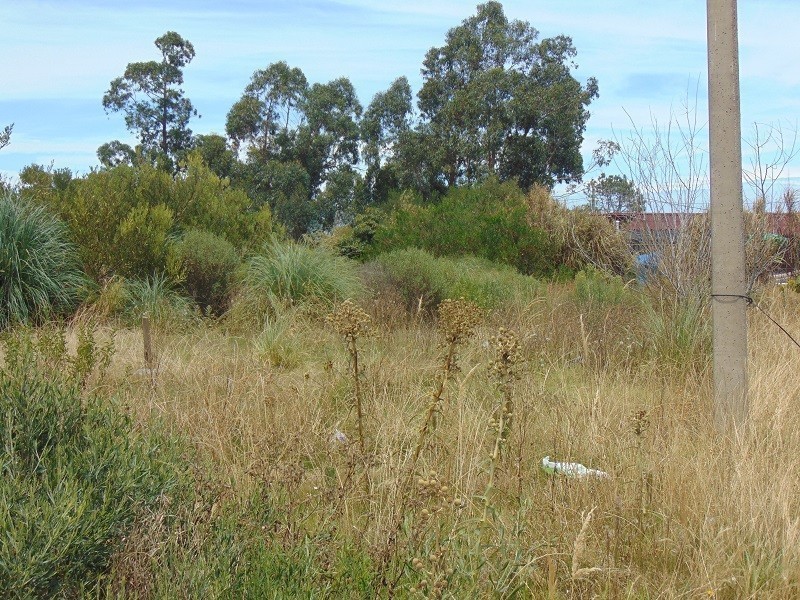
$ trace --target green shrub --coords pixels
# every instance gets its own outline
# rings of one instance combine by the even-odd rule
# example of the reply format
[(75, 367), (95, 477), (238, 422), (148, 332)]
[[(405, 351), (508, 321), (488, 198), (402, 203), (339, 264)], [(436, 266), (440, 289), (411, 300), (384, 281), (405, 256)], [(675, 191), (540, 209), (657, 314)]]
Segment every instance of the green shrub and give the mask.
[(423, 250), (411, 248), (381, 254), (374, 262), (385, 272), (384, 284), (399, 290), (408, 310), (431, 312), (445, 299), (462, 297), (475, 303), (482, 308), (494, 308), (507, 301), (536, 294), (539, 284), (532, 278), (522, 275), (511, 267), (494, 264), (487, 260), (468, 256), (456, 258), (437, 258)]
[(499, 183), (495, 180), (490, 180), (478, 186), (452, 189), (438, 204), (423, 205), (407, 197), (400, 202), (390, 218), (378, 224), (373, 237), (371, 256), (396, 249), (418, 247), (438, 257), (471, 255), (515, 267), (522, 273), (549, 276), (557, 269), (560, 248), (553, 245), (546, 232), (528, 223), (528, 207), (524, 193), (513, 182)]
[(16, 323), (40, 322), (53, 316), (66, 313), (76, 306), (86, 288), (87, 281), (81, 270), (78, 255), (74, 246), (69, 242), (67, 230), (63, 223), (44, 209), (19, 200), (6, 194), (0, 200), (0, 330)]
[[(138, 433), (124, 411), (102, 397), (82, 395), (79, 381), (85, 377), (84, 366), (95, 364), (100, 358), (87, 362), (86, 356), (67, 359), (67, 363), (84, 367), (64, 370), (60, 336), (39, 336), (20, 330), (6, 337), (6, 364), (0, 372), (0, 462), (4, 474), (0, 481), (0, 522), (3, 528), (0, 543), (0, 587), (7, 598), (52, 597), (74, 597), (81, 591), (92, 590), (139, 514), (172, 490), (181, 469), (179, 455), (160, 435)], [(84, 350), (96, 347), (82, 342)]]
[(119, 224), (115, 233), (112, 257), (114, 261), (109, 264), (112, 272), (123, 277), (141, 277), (165, 271), (168, 250), (168, 240), (170, 231), (173, 225), (173, 212), (163, 204), (153, 205), (141, 203), (131, 209)]
[(205, 311), (209, 310), (217, 315), (222, 314), (227, 307), (229, 288), (236, 270), (240, 262), (240, 258), (233, 245), (226, 240), (209, 232), (198, 230), (188, 230), (180, 241), (173, 246), (170, 261), (171, 269), (180, 281), (183, 291), (190, 297)]
[(121, 165), (92, 172), (82, 179), (72, 179), (67, 186), (58, 183), (56, 175), (40, 168), (28, 170), (23, 194), (59, 214), (69, 227), (88, 274), (98, 281), (114, 275), (142, 279), (164, 271), (166, 267), (166, 254), (170, 237), (183, 230), (202, 229), (226, 240), (242, 251), (258, 247), (273, 233), (273, 224), (269, 207), (265, 206), (255, 209), (244, 191), (231, 188), (228, 181), (218, 177), (204, 164), (200, 154), (189, 156), (180, 175), (175, 178), (145, 162), (133, 166)]
[(362, 292), (362, 286), (357, 274), (355, 263), (320, 247), (310, 247), (301, 243), (274, 240), (264, 245), (262, 251), (249, 259), (246, 263), (240, 292), (237, 298), (234, 317), (255, 318), (261, 323), (267, 315), (276, 313), (283, 306), (295, 306), (302, 305), (327, 309), (335, 303), (345, 299), (358, 297)]

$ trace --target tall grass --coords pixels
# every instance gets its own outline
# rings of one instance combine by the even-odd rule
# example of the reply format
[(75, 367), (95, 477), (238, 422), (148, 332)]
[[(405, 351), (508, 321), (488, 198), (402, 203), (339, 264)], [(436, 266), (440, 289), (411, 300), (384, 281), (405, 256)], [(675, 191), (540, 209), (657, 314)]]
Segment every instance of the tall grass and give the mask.
[[(265, 360), (256, 328), (239, 339), (211, 327), (161, 335), (162, 363), (157, 387), (130, 375), (141, 361), (139, 332), (120, 330), (107, 383), (144, 425), (156, 414), (192, 442), (197, 454), (195, 493), (188, 501), (153, 508), (112, 558), (114, 589), (117, 595), (259, 597), (280, 589), (290, 596), (373, 597), (391, 593), (396, 597), (641, 598), (794, 598), (800, 593), (800, 479), (797, 401), (799, 354), (778, 329), (754, 312), (751, 321), (751, 425), (736, 441), (716, 435), (705, 352), (680, 354), (664, 336), (663, 353), (650, 350), (654, 330), (643, 304), (651, 299), (629, 287), (621, 300), (579, 299), (574, 285), (550, 285), (546, 296), (494, 311), (457, 345), (458, 362), (450, 362), (446, 323), (421, 320), (393, 328), (376, 321), (376, 332), (358, 340), (359, 389), (365, 449), (341, 440), (359, 440), (351, 350), (328, 328), (301, 311), (292, 311), (279, 336), (299, 349), (287, 365)], [(800, 328), (800, 299), (786, 292), (764, 297), (761, 304), (792, 332)], [(540, 467), (543, 456), (605, 470), (610, 478), (574, 479), (545, 473)], [(614, 358), (629, 335), (639, 349), (625, 360)], [(364, 472), (369, 472), (370, 495), (362, 488)], [(180, 515), (176, 525), (163, 525), (169, 515)], [(669, 308), (653, 302), (653, 315)], [(595, 360), (574, 360), (588, 351)]]
[(77, 250), (69, 241), (66, 226), (43, 208), (26, 203), (6, 193), (0, 199), (0, 330), (16, 323), (41, 322), (55, 315), (64, 314), (75, 308), (89, 283), (81, 271)]
[(297, 242), (273, 240), (263, 246), (261, 252), (251, 257), (246, 263), (239, 293), (235, 299), (230, 316), (232, 321), (251, 321), (262, 322), (270, 314), (274, 315), (285, 306), (304, 306), (312, 310), (326, 310), (342, 300), (359, 296), (364, 291), (357, 275), (355, 263), (320, 247), (311, 247)]

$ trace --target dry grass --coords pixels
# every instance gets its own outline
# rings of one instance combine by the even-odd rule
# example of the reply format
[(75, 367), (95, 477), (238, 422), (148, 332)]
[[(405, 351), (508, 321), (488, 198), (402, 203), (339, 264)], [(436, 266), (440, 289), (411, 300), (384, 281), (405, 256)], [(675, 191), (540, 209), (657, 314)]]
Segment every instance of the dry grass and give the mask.
[[(206, 328), (180, 335), (155, 333), (158, 370), (151, 378), (143, 369), (141, 333), (130, 329), (116, 332), (116, 353), (107, 382), (144, 421), (158, 415), (191, 440), (201, 458), (234, 498), (265, 489), (282, 520), (274, 535), (289, 547), (306, 535), (333, 545), (353, 542), (377, 564), (376, 592), (416, 597), (483, 597), (487, 595), (561, 598), (791, 598), (800, 596), (800, 400), (800, 350), (758, 313), (752, 313), (750, 375), (752, 418), (749, 429), (736, 440), (721, 439), (711, 427), (708, 365), (667, 366), (637, 350), (621, 361), (618, 348), (648, 344), (629, 309), (586, 314), (583, 337), (576, 317), (580, 314), (565, 291), (553, 289), (546, 300), (493, 313), (458, 351), (458, 368), (445, 386), (435, 426), (421, 438), (442, 358), (441, 337), (432, 326), (410, 319), (380, 324), (373, 336), (359, 340), (360, 377), (369, 486), (365, 492), (348, 352), (338, 335), (323, 323), (295, 314), (285, 314), (286, 338), (298, 358), (290, 364), (271, 364), (254, 342), (258, 335), (231, 338), (220, 330)], [(498, 436), (489, 424), (504, 399), (488, 371), (494, 358), (489, 342), (501, 325), (518, 333), (523, 361), (513, 388), (513, 420), (502, 451), (491, 461)], [(545, 475), (538, 466), (543, 455), (606, 470), (609, 480), (577, 480)], [(763, 300), (774, 317), (800, 332), (797, 297), (777, 292)], [(396, 532), (394, 557), (380, 578), (380, 561)], [(415, 485), (402, 484), (414, 460)], [(350, 442), (334, 439), (338, 429)]]

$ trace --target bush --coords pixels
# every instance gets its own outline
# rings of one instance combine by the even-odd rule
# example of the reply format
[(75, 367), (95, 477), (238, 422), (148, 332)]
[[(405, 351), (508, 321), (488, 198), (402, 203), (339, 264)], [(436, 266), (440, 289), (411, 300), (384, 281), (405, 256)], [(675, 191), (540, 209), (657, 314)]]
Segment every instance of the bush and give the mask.
[[(0, 510), (4, 532), (0, 544), (0, 585), (5, 597), (72, 597), (95, 587), (99, 576), (108, 568), (110, 559), (139, 514), (173, 488), (180, 465), (177, 452), (158, 436), (137, 433), (129, 419), (116, 405), (100, 397), (81, 395), (80, 384), (85, 377), (84, 367), (64, 369), (65, 365), (87, 364), (86, 351), (66, 360), (57, 336), (40, 336), (38, 340), (25, 330), (7, 338), (5, 367), (0, 372), (0, 462), (4, 471), (0, 484)], [(83, 342), (82, 348), (96, 348)]]
[(123, 318), (130, 324), (138, 324), (145, 313), (149, 314), (153, 321), (161, 325), (174, 326), (184, 324), (195, 319), (197, 315), (189, 299), (182, 296), (174, 290), (169, 280), (163, 275), (156, 275), (143, 279), (125, 280), (124, 291)]
[(391, 217), (378, 225), (374, 234), (372, 256), (392, 250), (415, 247), (423, 249), (435, 256), (476, 256), (494, 262), (513, 266), (523, 273), (549, 277), (558, 267), (559, 247), (553, 245), (544, 230), (531, 225), (528, 220), (528, 207), (524, 193), (512, 182), (499, 183), (494, 179), (477, 186), (451, 189), (438, 204), (424, 205), (413, 201), (407, 196), (403, 197)]
[(432, 312), (444, 299), (462, 297), (475, 303), (482, 308), (493, 308), (516, 298), (531, 296), (537, 292), (538, 283), (530, 277), (522, 275), (510, 267), (494, 264), (487, 260), (468, 256), (457, 258), (437, 258), (423, 250), (412, 248), (390, 252), (379, 256), (375, 262), (384, 272), (385, 285), (398, 289), (404, 299), (407, 309), (413, 312)]
[(232, 243), (209, 232), (198, 230), (188, 230), (178, 243), (173, 246), (170, 261), (171, 269), (181, 283), (182, 290), (204, 310), (209, 310), (217, 315), (222, 314), (227, 307), (229, 288), (236, 270), (241, 260)]
[(68, 233), (64, 224), (41, 207), (36, 207), (6, 194), (0, 200), (0, 330), (16, 323), (41, 322), (53, 316), (69, 312), (77, 305), (88, 282), (81, 271), (77, 250), (68, 240)]
[(530, 225), (546, 233), (548, 241), (547, 245), (555, 256), (551, 259), (557, 266), (552, 275), (559, 279), (572, 274), (587, 266), (624, 276), (633, 270), (633, 257), (627, 238), (618, 231), (607, 218), (583, 208), (568, 209), (556, 201), (547, 189), (535, 186), (529, 192), (526, 199), (528, 205), (527, 218)]
[(336, 303), (348, 298), (354, 298), (362, 294), (362, 287), (356, 271), (355, 263), (320, 247), (310, 247), (301, 243), (273, 240), (265, 245), (260, 253), (253, 256), (246, 263), (240, 291), (235, 301), (232, 318), (255, 319), (261, 323), (267, 315), (276, 314), (282, 306), (296, 306), (319, 307), (326, 310)]
[(113, 275), (142, 279), (165, 271), (168, 245), (173, 235), (189, 229), (201, 229), (225, 239), (242, 251), (259, 247), (274, 230), (270, 209), (266, 205), (255, 210), (245, 191), (231, 188), (226, 180), (220, 179), (204, 164), (200, 154), (189, 156), (181, 174), (175, 177), (144, 162), (135, 166), (123, 165), (92, 172), (82, 179), (73, 179), (63, 186), (57, 182), (57, 173), (50, 173), (42, 169), (27, 169), (23, 194), (58, 213), (67, 224), (78, 247), (87, 273), (98, 281)]

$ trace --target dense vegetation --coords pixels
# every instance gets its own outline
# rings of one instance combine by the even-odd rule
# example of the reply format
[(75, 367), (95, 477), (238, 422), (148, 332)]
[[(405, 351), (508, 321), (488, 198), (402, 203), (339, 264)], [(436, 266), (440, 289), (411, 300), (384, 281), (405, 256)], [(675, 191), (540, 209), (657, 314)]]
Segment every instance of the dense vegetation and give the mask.
[[(498, 2), (487, 2), (426, 54), (416, 113), (408, 81), (400, 77), (363, 110), (348, 79), (309, 84), (301, 71), (279, 61), (258, 71), (228, 114), (226, 135), (194, 136), (188, 126), (195, 110), (180, 88), (195, 47), (172, 31), (155, 40), (162, 61), (131, 63), (103, 97), (105, 110), (121, 113), (141, 143), (134, 149), (112, 141), (98, 151), (103, 167), (82, 176), (31, 164), (0, 198), (0, 470), (0, 591), (4, 597), (243, 598), (503, 597), (574, 598), (796, 597), (800, 591), (797, 452), (793, 355), (766, 322), (753, 320), (752, 427), (735, 441), (719, 435), (710, 424), (707, 224), (699, 218), (678, 239), (685, 261), (665, 259), (642, 285), (635, 282), (630, 241), (596, 210), (640, 209), (643, 197), (626, 178), (601, 176), (591, 188), (591, 206), (569, 210), (551, 195), (554, 182), (578, 182), (585, 173), (579, 151), (596, 81), (581, 85), (569, 72), (576, 51), (567, 37), (540, 40), (530, 24), (507, 20)], [(750, 224), (747, 262), (754, 283), (782, 250)], [(785, 323), (796, 326), (797, 296), (788, 290), (765, 288), (759, 300)], [(544, 457), (603, 469), (605, 476), (580, 478), (541, 465)], [(12, 135), (10, 125), (0, 135), (0, 149)]]

